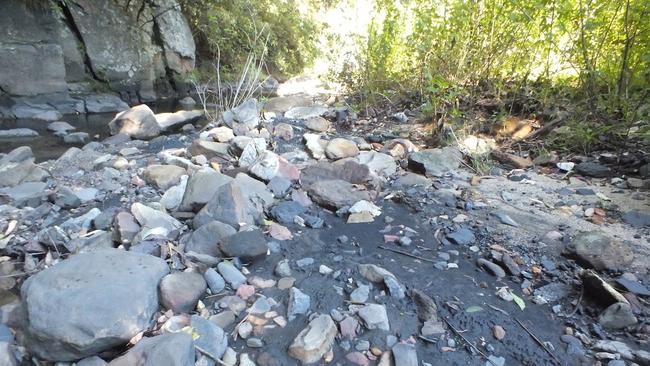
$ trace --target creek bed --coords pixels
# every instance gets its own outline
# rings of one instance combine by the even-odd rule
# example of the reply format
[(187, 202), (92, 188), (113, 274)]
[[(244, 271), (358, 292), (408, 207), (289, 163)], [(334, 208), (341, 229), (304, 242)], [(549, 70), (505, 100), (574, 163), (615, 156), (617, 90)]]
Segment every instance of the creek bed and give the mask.
[[(47, 127), (51, 122), (33, 119), (0, 119), (0, 130), (23, 128), (32, 129), (40, 134), (35, 137), (22, 137), (0, 138), (0, 153), (6, 153), (20, 146), (30, 146), (37, 162), (56, 159), (72, 146), (81, 146), (64, 142), (62, 137), (56, 136), (53, 131), (48, 131)], [(100, 141), (110, 135), (108, 124), (114, 117), (116, 113), (84, 114), (72, 114), (64, 115), (60, 120), (68, 123), (76, 128), (73, 132), (85, 132), (89, 134), (91, 141)], [(176, 100), (162, 100), (146, 104), (155, 112), (153, 113), (171, 112), (183, 109)]]

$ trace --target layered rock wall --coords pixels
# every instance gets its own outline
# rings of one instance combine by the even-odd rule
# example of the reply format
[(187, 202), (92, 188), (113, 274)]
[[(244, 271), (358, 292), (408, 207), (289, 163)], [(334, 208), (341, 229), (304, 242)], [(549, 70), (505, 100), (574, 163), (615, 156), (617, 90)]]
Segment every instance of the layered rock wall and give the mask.
[(18, 117), (16, 110), (25, 110), (25, 105), (46, 111), (48, 106), (63, 113), (88, 111), (84, 105), (86, 96), (102, 93), (113, 93), (130, 104), (164, 97), (186, 94), (189, 88), (184, 82), (186, 74), (195, 67), (195, 46), (191, 32), (176, 0), (69, 0), (65, 1), (43, 0), (37, 1), (5, 0), (0, 3), (0, 117)]

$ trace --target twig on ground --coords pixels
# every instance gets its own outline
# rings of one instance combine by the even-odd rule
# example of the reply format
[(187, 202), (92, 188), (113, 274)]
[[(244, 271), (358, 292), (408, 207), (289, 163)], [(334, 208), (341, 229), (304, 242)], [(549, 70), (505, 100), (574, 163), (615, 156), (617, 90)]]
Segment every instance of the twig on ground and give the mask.
[(476, 346), (472, 343), (464, 336), (463, 336), (461, 332), (454, 327), (446, 318), (442, 318), (444, 322), (448, 325), (453, 332), (454, 333), (458, 336), (467, 344), (476, 351), (483, 357), (491, 364), (495, 366), (497, 366), (489, 357)]
[(503, 314), (507, 316), (510, 316), (508, 312), (502, 309), (492, 305), (488, 304), (488, 306), (494, 310), (495, 310), (502, 313)]
[(32, 271), (30, 272), (25, 272), (15, 273), (4, 275), (0, 275), (0, 278), (9, 278), (16, 277), (27, 276), (35, 273), (39, 271)]
[(567, 314), (567, 317), (570, 317), (574, 315), (580, 307), (581, 303), (584, 293), (584, 288), (585, 287), (581, 288), (581, 292), (577, 303), (574, 309), (571, 313)]
[(427, 262), (436, 263), (436, 261), (431, 259), (426, 258), (416, 255), (403, 251), (396, 249), (391, 248), (380, 245), (378, 247), (385, 250), (400, 254)]
[(366, 302), (362, 302), (347, 300), (343, 300), (345, 303), (353, 305), (367, 305), (370, 304)]
[(235, 341), (237, 338), (238, 333), (238, 329), (244, 322), (248, 320), (248, 315), (249, 317), (250, 313), (247, 313), (242, 319), (234, 328), (234, 329), (231, 334), (231, 335)]
[(436, 344), (437, 342), (437, 340), (436, 339), (432, 339), (425, 337), (421, 335), (418, 335), (418, 339), (419, 338), (425, 341), (426, 342), (433, 344)]
[(519, 319), (515, 318), (515, 319), (524, 330), (546, 351), (558, 365), (562, 365), (561, 361), (556, 357), (546, 345), (527, 328)]

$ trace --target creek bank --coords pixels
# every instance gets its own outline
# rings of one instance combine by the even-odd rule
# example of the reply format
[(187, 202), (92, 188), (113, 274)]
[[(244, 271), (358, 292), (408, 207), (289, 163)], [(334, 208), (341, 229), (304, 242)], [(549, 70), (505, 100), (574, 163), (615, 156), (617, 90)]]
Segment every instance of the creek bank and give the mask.
[[(0, 312), (8, 327), (19, 336), (6, 342), (11, 362), (26, 361), (31, 355), (41, 360), (95, 362), (123, 365), (162, 359), (182, 365), (212, 365), (218, 360), (227, 364), (291, 365), (320, 362), (366, 365), (415, 364), (485, 364), (489, 361), (466, 345), (455, 329), (495, 363), (552, 365), (550, 356), (515, 320), (521, 320), (565, 364), (586, 364), (618, 358), (643, 364), (647, 358), (646, 350), (631, 341), (645, 338), (647, 314), (640, 300), (648, 296), (643, 236), (649, 228), (629, 226), (621, 217), (633, 205), (609, 206), (596, 192), (616, 200), (640, 193), (639, 205), (647, 204), (647, 191), (625, 189), (620, 197), (606, 190), (612, 183), (587, 179), (565, 182), (561, 168), (543, 174), (533, 168), (524, 172), (537, 186), (501, 174), (479, 180), (460, 166), (458, 150), (430, 148), (404, 138), (386, 139), (381, 143), (356, 130), (345, 130), (333, 122), (337, 108), (314, 102), (293, 107), (286, 100), (273, 98), (263, 107), (252, 99), (236, 110), (230, 123), (212, 123), (199, 130), (190, 119), (178, 131), (163, 136), (154, 114), (141, 106), (109, 138), (69, 149), (57, 159), (36, 163), (29, 147), (16, 148), (0, 158), (0, 229), (0, 249), (8, 260), (0, 262), (3, 275)], [(313, 135), (315, 124), (296, 117), (314, 118), (314, 113), (331, 121), (327, 130)], [(77, 309), (74, 316), (51, 312), (52, 308)], [(44, 326), (56, 316), (57, 332)], [(593, 189), (594, 195), (581, 195), (577, 188)], [(609, 253), (606, 261), (595, 261), (600, 253)], [(597, 231), (587, 240), (583, 231)], [(133, 282), (143, 287), (132, 293)], [(542, 202), (531, 205), (529, 197)]]

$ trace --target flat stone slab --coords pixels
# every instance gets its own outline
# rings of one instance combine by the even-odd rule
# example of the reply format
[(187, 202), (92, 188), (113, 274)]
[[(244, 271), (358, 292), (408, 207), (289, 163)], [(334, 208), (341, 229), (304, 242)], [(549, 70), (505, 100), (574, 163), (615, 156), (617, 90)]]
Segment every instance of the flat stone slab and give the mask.
[(30, 277), (21, 288), (21, 297), (25, 307), (27, 320), (26, 333), (26, 345), (29, 350), (42, 359), (54, 361), (71, 361), (90, 356), (115, 347), (124, 345), (135, 335), (149, 326), (153, 315), (158, 309), (158, 283), (170, 271), (165, 261), (157, 257), (114, 249), (106, 249), (72, 256), (61, 262)]

